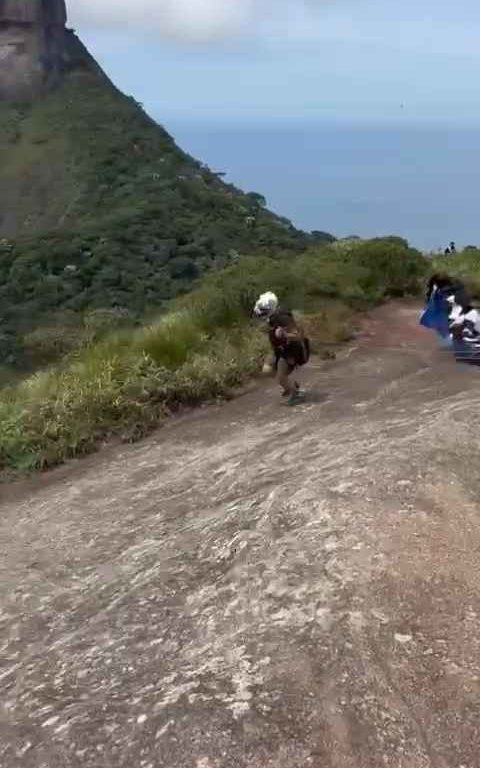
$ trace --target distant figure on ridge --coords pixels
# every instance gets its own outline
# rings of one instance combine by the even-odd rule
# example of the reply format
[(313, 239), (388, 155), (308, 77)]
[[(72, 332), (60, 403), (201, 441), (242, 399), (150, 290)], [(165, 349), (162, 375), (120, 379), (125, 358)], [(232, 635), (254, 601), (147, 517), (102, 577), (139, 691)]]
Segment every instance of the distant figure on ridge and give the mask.
[(451, 241), (447, 247), (445, 248), (444, 255), (446, 256), (456, 254), (456, 245), (454, 241)]

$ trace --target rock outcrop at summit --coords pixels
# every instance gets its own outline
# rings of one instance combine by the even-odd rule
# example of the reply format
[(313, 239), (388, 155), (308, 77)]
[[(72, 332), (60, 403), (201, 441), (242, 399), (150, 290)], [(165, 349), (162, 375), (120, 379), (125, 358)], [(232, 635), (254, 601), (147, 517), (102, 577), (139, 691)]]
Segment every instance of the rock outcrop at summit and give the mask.
[(67, 19), (65, 0), (0, 0), (0, 100), (32, 98), (58, 83), (68, 60), (66, 23)]

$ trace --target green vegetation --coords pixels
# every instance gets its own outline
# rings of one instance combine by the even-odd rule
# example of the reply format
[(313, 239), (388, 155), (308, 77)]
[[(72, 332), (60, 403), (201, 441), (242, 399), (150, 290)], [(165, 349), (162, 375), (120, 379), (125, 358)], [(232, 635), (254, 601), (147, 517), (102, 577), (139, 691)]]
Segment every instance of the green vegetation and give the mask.
[[(290, 222), (269, 212), (264, 197), (254, 192), (246, 194), (223, 182), (218, 175), (180, 150), (166, 131), (149, 118), (134, 100), (121, 94), (99, 73), (85, 69), (69, 73), (63, 87), (31, 106), (0, 104), (0, 290), (1, 312), (0, 364), (31, 367), (53, 359), (56, 346), (51, 344), (45, 357), (44, 343), (66, 319), (65, 347), (77, 323), (77, 337), (83, 328), (85, 312), (113, 309), (136, 319), (158, 312), (166, 302), (190, 289), (193, 282), (212, 269), (220, 269), (246, 254), (300, 253), (317, 239), (297, 231)], [(34, 331), (42, 341), (38, 350), (33, 348)], [(328, 242), (328, 234), (319, 242)]]
[(467, 246), (466, 248), (448, 256), (439, 256), (434, 259), (432, 263), (432, 271), (437, 271), (446, 272), (450, 275), (458, 278), (463, 281), (476, 300), (480, 300), (480, 248), (472, 246)]
[(61, 366), (34, 375), (15, 387), (3, 389), (0, 399), (0, 469), (4, 472), (44, 468), (93, 450), (105, 438), (115, 435), (125, 439), (135, 439), (154, 427), (167, 414), (182, 405), (190, 405), (216, 397), (224, 397), (260, 368), (267, 345), (265, 336), (251, 319), (251, 309), (259, 293), (267, 289), (275, 290), (285, 305), (306, 313), (308, 329), (316, 342), (336, 342), (347, 338), (352, 330), (352, 317), (356, 311), (392, 296), (417, 293), (428, 268), (425, 258), (401, 241), (387, 239), (367, 242), (350, 242), (312, 249), (296, 258), (247, 257), (235, 265), (207, 276), (192, 294), (175, 300), (167, 313), (149, 325), (107, 333), (100, 341), (91, 341), (64, 360)]

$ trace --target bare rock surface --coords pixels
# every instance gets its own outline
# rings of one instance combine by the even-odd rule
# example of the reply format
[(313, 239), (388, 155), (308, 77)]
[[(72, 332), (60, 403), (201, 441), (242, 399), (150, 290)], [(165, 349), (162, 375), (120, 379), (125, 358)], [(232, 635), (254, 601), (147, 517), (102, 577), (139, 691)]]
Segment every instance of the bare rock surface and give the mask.
[(209, 407), (171, 422), (151, 439), (132, 447), (110, 448), (99, 455), (44, 476), (3, 488), (0, 521), (0, 766), (8, 768), (478, 768), (480, 740), (480, 463), (477, 450), (480, 419), (480, 370), (458, 367), (417, 324), (418, 308), (400, 304), (382, 308), (370, 316), (364, 335), (333, 364), (313, 360), (306, 377), (311, 397), (295, 410), (283, 407), (272, 384), (266, 383), (231, 403)]
[(65, 0), (0, 0), (0, 101), (29, 99), (43, 94), (46, 90), (58, 83), (69, 58), (67, 42), (66, 25), (67, 18)]

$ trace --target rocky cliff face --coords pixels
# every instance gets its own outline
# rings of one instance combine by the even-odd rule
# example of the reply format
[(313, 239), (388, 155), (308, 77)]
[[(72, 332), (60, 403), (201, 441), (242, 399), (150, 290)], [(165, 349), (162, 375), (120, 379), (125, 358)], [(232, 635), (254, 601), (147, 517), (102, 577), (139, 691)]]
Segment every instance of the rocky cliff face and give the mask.
[(0, 100), (31, 98), (58, 82), (68, 61), (65, 0), (0, 0)]

